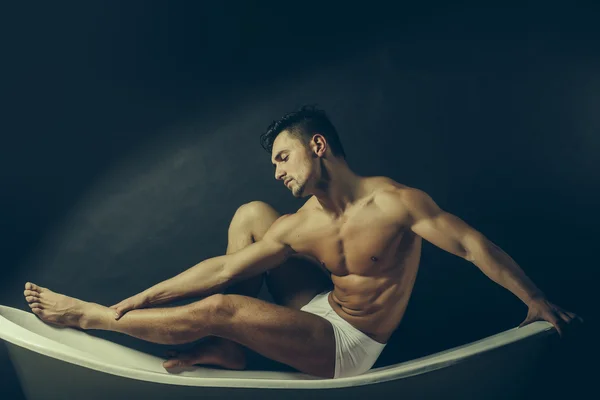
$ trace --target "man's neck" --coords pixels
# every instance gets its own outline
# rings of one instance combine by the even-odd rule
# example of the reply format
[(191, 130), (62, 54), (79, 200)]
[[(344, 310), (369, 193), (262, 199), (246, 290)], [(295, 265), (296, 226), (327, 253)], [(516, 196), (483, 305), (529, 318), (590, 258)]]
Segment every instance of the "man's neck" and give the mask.
[(321, 183), (321, 188), (315, 194), (315, 196), (325, 212), (332, 215), (335, 219), (342, 216), (349, 206), (350, 206), (363, 196), (362, 183), (364, 178), (357, 175), (345, 164), (328, 169), (327, 173), (330, 179)]

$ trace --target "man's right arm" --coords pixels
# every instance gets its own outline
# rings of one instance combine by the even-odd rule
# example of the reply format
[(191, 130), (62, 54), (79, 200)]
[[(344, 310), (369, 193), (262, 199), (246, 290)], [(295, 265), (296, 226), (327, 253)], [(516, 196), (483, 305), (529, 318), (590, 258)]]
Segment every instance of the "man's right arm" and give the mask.
[(182, 298), (204, 296), (219, 292), (236, 281), (240, 281), (262, 273), (283, 263), (294, 251), (286, 240), (287, 235), (293, 228), (297, 220), (294, 214), (282, 216), (272, 224), (261, 240), (250, 245), (232, 254), (210, 258), (203, 261), (174, 277), (164, 281), (140, 293), (146, 301), (146, 305), (154, 305), (166, 303)]

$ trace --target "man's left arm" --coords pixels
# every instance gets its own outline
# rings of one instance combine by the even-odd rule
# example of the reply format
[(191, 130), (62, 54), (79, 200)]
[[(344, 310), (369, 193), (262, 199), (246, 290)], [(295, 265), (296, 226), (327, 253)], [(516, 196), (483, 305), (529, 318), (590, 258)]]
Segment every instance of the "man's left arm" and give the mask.
[(482, 234), (459, 218), (439, 208), (429, 195), (418, 189), (413, 188), (402, 191), (399, 196), (408, 213), (411, 229), (415, 233), (438, 247), (475, 264), (485, 275), (498, 284), (510, 291), (529, 307), (528, 315), (520, 326), (539, 320), (545, 320), (553, 324), (561, 336), (566, 325), (575, 319), (582, 320), (578, 316), (559, 307), (549, 302), (541, 290), (528, 278), (524, 272), (512, 258)]

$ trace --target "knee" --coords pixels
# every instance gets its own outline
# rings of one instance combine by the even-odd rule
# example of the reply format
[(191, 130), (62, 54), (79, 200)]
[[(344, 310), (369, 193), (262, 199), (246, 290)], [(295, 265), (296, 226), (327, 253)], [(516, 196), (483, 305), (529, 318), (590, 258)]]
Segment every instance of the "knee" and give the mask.
[(233, 311), (229, 299), (229, 295), (219, 293), (207, 297), (199, 301), (190, 304), (188, 310), (190, 318), (193, 321), (216, 322), (221, 321), (231, 315)]
[(270, 205), (262, 201), (252, 201), (241, 206), (236, 210), (233, 218), (230, 229), (240, 229), (240, 228), (251, 231), (261, 237), (268, 228), (281, 215)]
[(219, 293), (208, 297), (209, 302), (209, 306), (212, 313), (217, 313), (222, 314), (230, 312), (230, 300), (229, 302), (230, 295)]
[(267, 203), (262, 201), (252, 201), (242, 205), (236, 210), (235, 217), (247, 221), (251, 221), (261, 217), (267, 214), (271, 214), (275, 212), (274, 208)]

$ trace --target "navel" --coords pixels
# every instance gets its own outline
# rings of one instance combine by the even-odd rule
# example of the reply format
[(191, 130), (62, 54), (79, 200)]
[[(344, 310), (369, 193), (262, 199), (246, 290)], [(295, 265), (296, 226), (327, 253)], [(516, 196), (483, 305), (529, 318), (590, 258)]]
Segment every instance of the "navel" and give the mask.
[(378, 258), (374, 256), (373, 257), (372, 255), (371, 260), (375, 262), (378, 261)]

